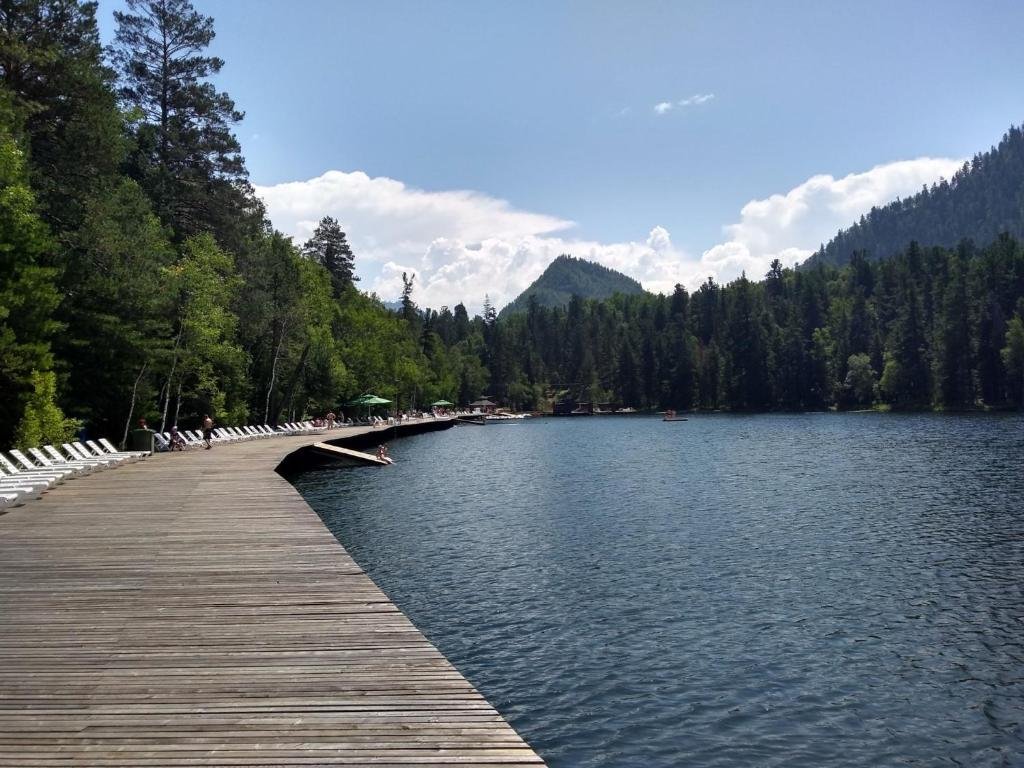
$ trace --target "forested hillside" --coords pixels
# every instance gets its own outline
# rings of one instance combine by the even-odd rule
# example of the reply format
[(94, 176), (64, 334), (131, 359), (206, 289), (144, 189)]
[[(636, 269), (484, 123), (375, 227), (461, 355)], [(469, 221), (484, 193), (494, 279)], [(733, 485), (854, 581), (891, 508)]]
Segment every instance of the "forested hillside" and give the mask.
[(668, 297), (645, 294), (635, 281), (583, 261), (560, 257), (514, 311), (471, 318), (463, 305), (420, 310), (414, 302), (415, 275), (408, 275), (398, 312), (357, 288), (353, 253), (339, 223), (325, 215), (311, 240), (299, 245), (275, 230), (252, 191), (234, 129), (243, 114), (211, 81), (225, 63), (206, 54), (215, 28), (185, 0), (127, 0), (111, 54), (105, 55), (96, 29), (96, 4), (71, 0), (12, 0), (0, 4), (0, 445), (59, 442), (80, 427), (119, 440), (139, 416), (160, 428), (195, 425), (207, 412), (223, 423), (279, 421), (327, 411), (368, 390), (408, 407), (443, 399), (465, 404), (485, 393), (520, 408), (545, 408), (551, 393), (569, 386), (582, 397), (644, 407), (755, 409), (853, 407), (877, 403), (909, 408), (1019, 405), (1024, 397), (1024, 250), (1015, 238), (994, 236), (1015, 210), (1019, 224), (1021, 133), (1011, 130), (997, 153), (979, 156), (968, 173), (922, 196), (920, 203), (958, 195), (950, 210), (920, 221), (923, 241), (945, 241), (951, 216), (983, 235), (951, 249), (900, 245), (892, 259), (878, 262), (859, 256), (843, 269), (821, 263), (795, 271), (775, 265), (762, 282), (742, 278), (722, 287), (710, 280), (691, 296), (681, 288)]
[(808, 264), (821, 262), (834, 265), (846, 265), (855, 251), (863, 252), (870, 258), (886, 258), (905, 249), (912, 240), (924, 245), (954, 246), (964, 238), (987, 244), (1005, 232), (1024, 238), (1024, 131), (1019, 127), (1011, 127), (996, 148), (976, 155), (950, 179), (925, 187), (916, 195), (872, 210), (851, 227), (842, 231), (808, 260)]
[(691, 296), (679, 286), (672, 296), (619, 296), (603, 302), (574, 299), (566, 309), (548, 309), (532, 302), (525, 313), (507, 317), (484, 329), (493, 393), (519, 405), (534, 405), (551, 387), (571, 389), (582, 399), (638, 406), (745, 410), (851, 408), (883, 403), (900, 409), (1020, 405), (1024, 396), (1024, 247), (1006, 235), (981, 250), (966, 242), (954, 249), (910, 247), (888, 260), (877, 262), (858, 256), (844, 269), (823, 265), (801, 270), (783, 269), (777, 260), (760, 283), (743, 277), (723, 287), (710, 280)]
[(567, 306), (573, 295), (586, 299), (604, 299), (619, 293), (628, 295), (642, 293), (643, 289), (639, 282), (619, 272), (595, 263), (563, 254), (555, 259), (533, 283), (511, 303), (500, 312), (501, 316), (525, 310), (532, 296), (540, 306), (551, 308)]

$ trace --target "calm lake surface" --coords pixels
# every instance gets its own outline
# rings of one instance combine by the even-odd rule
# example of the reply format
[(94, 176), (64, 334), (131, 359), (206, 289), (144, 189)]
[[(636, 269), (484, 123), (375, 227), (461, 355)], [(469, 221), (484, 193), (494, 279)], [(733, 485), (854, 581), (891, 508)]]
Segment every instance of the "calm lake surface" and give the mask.
[(295, 484), (370, 576), (554, 768), (582, 766), (1024, 766), (1024, 417), (1014, 416), (816, 414), (751, 416), (705, 415), (676, 424), (645, 416), (548, 419), (456, 429), (391, 442), (392, 468), (310, 471)]

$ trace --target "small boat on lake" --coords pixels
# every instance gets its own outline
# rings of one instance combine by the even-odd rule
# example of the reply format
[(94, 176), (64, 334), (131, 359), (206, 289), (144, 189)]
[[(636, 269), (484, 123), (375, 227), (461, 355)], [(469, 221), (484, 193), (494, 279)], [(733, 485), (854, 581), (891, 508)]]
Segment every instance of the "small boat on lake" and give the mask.
[(669, 422), (688, 421), (687, 417), (677, 415), (675, 410), (665, 410), (663, 417), (663, 421)]
[(501, 411), (496, 413), (484, 415), (484, 420), (487, 422), (494, 422), (517, 421), (529, 418), (529, 414), (525, 413), (514, 413)]

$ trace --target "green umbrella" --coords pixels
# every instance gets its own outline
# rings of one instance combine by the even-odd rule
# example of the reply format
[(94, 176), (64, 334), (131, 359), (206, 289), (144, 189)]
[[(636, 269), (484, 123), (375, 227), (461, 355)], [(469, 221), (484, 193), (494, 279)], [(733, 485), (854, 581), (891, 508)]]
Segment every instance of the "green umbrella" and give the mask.
[(390, 404), (391, 401), (372, 394), (365, 394), (360, 397), (353, 400), (348, 403), (349, 406), (366, 406), (369, 419), (370, 407), (374, 405), (381, 405)]
[(374, 405), (379, 405), (390, 404), (392, 401), (382, 398), (372, 394), (365, 394), (347, 403), (351, 406)]
[(444, 407), (453, 406), (454, 404), (446, 400), (440, 400), (433, 403), (431, 407)]

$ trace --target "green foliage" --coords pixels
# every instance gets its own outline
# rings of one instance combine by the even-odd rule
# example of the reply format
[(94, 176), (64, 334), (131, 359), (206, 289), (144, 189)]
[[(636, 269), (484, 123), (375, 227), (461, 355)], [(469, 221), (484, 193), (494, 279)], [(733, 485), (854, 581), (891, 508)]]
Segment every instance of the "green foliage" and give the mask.
[(196, 413), (202, 411), (228, 422), (244, 419), (248, 411), (245, 399), (244, 353), (236, 341), (238, 319), (231, 308), (241, 284), (233, 259), (221, 250), (211, 235), (197, 235), (185, 241), (180, 258), (165, 271), (170, 291), (176, 297), (174, 339), (164, 392), (176, 392), (176, 410), (185, 400)]
[(1024, 408), (1024, 299), (1018, 305), (1018, 311), (1008, 324), (1006, 335), (1006, 345), (1001, 351), (1001, 355), (1008, 374), (1008, 383), (1014, 398)]
[(870, 356), (865, 353), (860, 353), (849, 356), (847, 366), (847, 372), (844, 384), (844, 399), (846, 403), (858, 406), (870, 405), (873, 401), (876, 385), (876, 373), (872, 367)]
[[(68, 405), (100, 433), (120, 436), (134, 414), (133, 401), (156, 402), (161, 382), (156, 374), (171, 356), (174, 300), (168, 269), (176, 256), (140, 187), (124, 178), (103, 195), (87, 202), (82, 225), (72, 240), (77, 258), (69, 263), (64, 280), (67, 290), (61, 312), (68, 329), (56, 339), (55, 349), (68, 372)], [(159, 424), (156, 406), (141, 413)]]
[[(11, 0), (0, 4), (0, 49), (3, 53), (0, 80), (24, 136), (30, 160), (29, 175), (45, 221), (60, 241), (80, 225), (87, 201), (97, 195), (99, 187), (117, 175), (126, 150), (121, 117), (117, 109), (112, 72), (104, 65), (96, 18), (96, 3), (71, 0)], [(61, 251), (52, 255), (63, 263)]]
[(27, 448), (48, 444), (58, 444), (69, 441), (82, 424), (77, 420), (67, 418), (56, 403), (56, 375), (51, 371), (33, 371), (31, 375), (32, 391), (27, 400), (22, 418), (17, 427), (15, 437), (16, 447)]
[(53, 318), (60, 299), (56, 284), (56, 269), (40, 265), (54, 246), (47, 228), (38, 215), (35, 196), (27, 184), (23, 151), (0, 125), (0, 390), (4, 395), (0, 400), (0, 442), (8, 442), (21, 415), (36, 372), (51, 370), (53, 362), (50, 341), (60, 326)]

